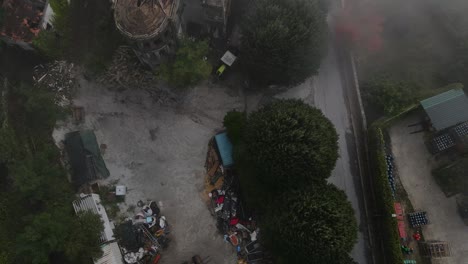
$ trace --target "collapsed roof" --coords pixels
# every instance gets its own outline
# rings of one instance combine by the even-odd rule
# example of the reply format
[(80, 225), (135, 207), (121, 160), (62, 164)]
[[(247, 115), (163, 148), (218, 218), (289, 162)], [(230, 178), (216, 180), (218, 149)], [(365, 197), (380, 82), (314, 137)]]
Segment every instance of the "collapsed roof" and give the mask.
[(138, 40), (146, 40), (154, 38), (164, 31), (168, 26), (170, 20), (177, 10), (179, 0), (115, 0), (115, 11), (114, 15), (117, 28), (126, 36), (131, 39)]
[(0, 35), (5, 36), (14, 40), (30, 43), (34, 37), (38, 35), (40, 31), (41, 21), (46, 4), (46, 0), (4, 0), (2, 6), (1, 6), (4, 11), (3, 26), (0, 30)]
[(72, 171), (72, 182), (77, 189), (84, 184), (100, 178), (107, 178), (110, 174), (101, 155), (98, 143), (94, 133), (92, 130), (79, 131), (71, 132), (65, 135), (65, 148), (68, 156)]

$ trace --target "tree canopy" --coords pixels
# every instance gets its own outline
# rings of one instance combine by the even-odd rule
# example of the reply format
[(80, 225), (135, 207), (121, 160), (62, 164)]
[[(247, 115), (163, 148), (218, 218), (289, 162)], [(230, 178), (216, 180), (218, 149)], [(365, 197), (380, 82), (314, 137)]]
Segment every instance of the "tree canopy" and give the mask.
[[(57, 119), (63, 115), (62, 110), (54, 104), (54, 95), (42, 89), (23, 84), (1, 86), (2, 92), (2, 99), (0, 103), (0, 236), (0, 263), (4, 264), (15, 263), (35, 263), (39, 264), (48, 263), (81, 264), (92, 263), (92, 257), (98, 257), (101, 252), (98, 238), (103, 228), (98, 215), (75, 216), (71, 205), (74, 195), (65, 171), (61, 165), (59, 152), (52, 140), (51, 133)], [(60, 261), (56, 262), (51, 260), (56, 256), (60, 256)]]
[(335, 263), (340, 264), (353, 263), (348, 254), (352, 249), (357, 239), (357, 224), (351, 204), (346, 199), (346, 194), (332, 185), (326, 184), (310, 188), (306, 187), (298, 190), (294, 190), (286, 193), (276, 199), (264, 220), (264, 233), (265, 242), (279, 259), (288, 260), (283, 263)]
[(326, 182), (334, 167), (338, 156), (338, 136), (332, 123), (318, 110), (298, 100), (277, 100), (248, 115), (234, 111), (228, 112), (224, 119), (224, 124), (233, 143), (235, 159), (243, 195), (249, 206), (255, 208), (259, 216), (259, 225), (262, 229), (261, 241), (273, 256), (276, 263), (309, 263), (356, 264), (349, 255), (357, 238), (357, 222), (354, 216), (354, 211), (344, 192)]
[(242, 28), (242, 61), (252, 79), (262, 83), (271, 84), (290, 84), (297, 83), (316, 73), (320, 65), (325, 46), (327, 26), (323, 4), (317, 0), (257, 0), (252, 4), (251, 11), (244, 19)]
[(53, 27), (52, 31), (45, 30), (41, 31), (39, 35), (32, 43), (46, 56), (53, 59), (66, 59), (87, 66), (87, 69), (94, 73), (104, 70), (107, 64), (111, 61), (114, 51), (119, 45), (123, 43), (123, 38), (117, 30), (114, 23), (112, 9), (110, 1), (50, 0), (51, 7), (54, 11), (54, 16), (52, 21)]
[(312, 107), (298, 100), (279, 100), (265, 106), (259, 110), (250, 114), (245, 128), (244, 139), (246, 153), (249, 161), (256, 170), (259, 181), (271, 188), (295, 187), (310, 183), (315, 180), (321, 180), (329, 177), (338, 157), (338, 136), (333, 125), (323, 114), (320, 110)]
[(207, 41), (198, 41), (185, 38), (181, 40), (181, 41), (177, 51), (176, 56), (174, 61), (163, 64), (159, 70), (159, 74), (167, 81), (171, 84), (178, 87), (184, 87), (194, 85), (203, 80), (208, 78), (211, 72), (212, 68), (206, 58), (209, 51), (209, 46)]
[(365, 96), (372, 105), (376, 107), (384, 113), (388, 115), (393, 115), (398, 113), (415, 101), (417, 97), (416, 94), (416, 85), (384, 75), (377, 75), (363, 83), (363, 88), (366, 92)]

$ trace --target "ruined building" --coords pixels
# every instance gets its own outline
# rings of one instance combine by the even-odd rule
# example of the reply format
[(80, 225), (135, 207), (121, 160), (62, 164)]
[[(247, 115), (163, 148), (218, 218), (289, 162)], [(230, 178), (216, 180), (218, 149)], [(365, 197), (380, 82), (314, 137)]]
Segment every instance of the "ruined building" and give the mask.
[(230, 11), (231, 0), (201, 0), (203, 9), (203, 13), (206, 25), (208, 26), (208, 31), (215, 37), (220, 37), (225, 36), (226, 32), (226, 28)]
[(114, 14), (116, 26), (123, 35), (132, 42), (136, 54), (141, 62), (152, 68), (156, 67), (160, 64), (167, 54), (174, 52), (177, 36), (182, 33), (179, 5), (179, 0), (115, 0), (114, 5)]
[(50, 23), (50, 8), (46, 0), (4, 0), (1, 6), (4, 15), (2, 23), (0, 27), (0, 39), (10, 44), (18, 45), (26, 49), (31, 49), (31, 41), (39, 34), (40, 30), (47, 28)]

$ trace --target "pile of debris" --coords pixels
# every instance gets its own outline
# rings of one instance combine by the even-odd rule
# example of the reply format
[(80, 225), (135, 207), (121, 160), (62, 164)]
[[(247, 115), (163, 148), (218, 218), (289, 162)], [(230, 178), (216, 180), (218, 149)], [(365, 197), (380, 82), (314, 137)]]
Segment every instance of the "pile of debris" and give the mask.
[(224, 236), (224, 240), (236, 248), (239, 263), (265, 263), (265, 255), (262, 247), (258, 241), (259, 229), (257, 226), (252, 214), (248, 212), (240, 198), (240, 186), (238, 178), (233, 167), (225, 167), (223, 164), (218, 144), (216, 144), (215, 140), (211, 140), (209, 144), (209, 151), (208, 149), (206, 164), (208, 182), (214, 188), (208, 193), (209, 199), (209, 206), (212, 213), (217, 219), (217, 226), (219, 230)]
[(143, 264), (150, 263), (157, 263), (161, 256), (161, 251), (167, 248), (170, 240), (168, 236), (170, 232), (170, 227), (165, 217), (160, 214), (160, 210), (156, 202), (150, 201), (147, 205), (143, 205), (143, 202), (138, 202), (142, 209), (133, 219), (129, 219), (117, 227), (116, 234), (119, 240), (119, 244), (123, 253), (125, 262), (130, 264), (135, 263)]
[(106, 71), (98, 80), (100, 83), (116, 90), (135, 89), (142, 89), (146, 91), (152, 99), (158, 103), (176, 102), (177, 97), (174, 92), (162, 86), (155, 73), (144, 68), (136, 56), (132, 48), (127, 46), (121, 46), (116, 50), (111, 64)]
[(43, 65), (38, 65), (34, 67), (33, 74), (33, 80), (36, 87), (46, 89), (54, 93), (55, 95), (55, 104), (62, 106), (67, 106), (71, 104), (72, 96), (77, 86), (76, 75), (77, 77), (77, 70), (73, 63), (69, 63), (65, 61), (56, 61)]

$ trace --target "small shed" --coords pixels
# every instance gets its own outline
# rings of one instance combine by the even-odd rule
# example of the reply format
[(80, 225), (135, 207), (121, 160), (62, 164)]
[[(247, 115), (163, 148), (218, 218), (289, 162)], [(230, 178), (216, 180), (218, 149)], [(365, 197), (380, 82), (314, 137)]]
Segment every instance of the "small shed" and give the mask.
[(431, 97), (420, 102), (421, 105), (427, 114), (431, 122), (434, 129), (440, 131), (451, 127), (464, 122), (468, 121), (468, 98), (462, 88), (453, 89), (432, 97)]
[(219, 152), (219, 156), (221, 157), (222, 164), (225, 168), (229, 168), (230, 167), (234, 164), (233, 155), (233, 148), (232, 144), (229, 139), (226, 132), (223, 132), (216, 135), (215, 136), (215, 140), (218, 152)]
[(66, 152), (68, 157), (72, 172), (72, 182), (77, 189), (84, 184), (101, 178), (107, 178), (110, 174), (101, 155), (95, 134), (92, 130), (84, 130), (82, 131), (76, 131), (66, 134), (64, 143)]

